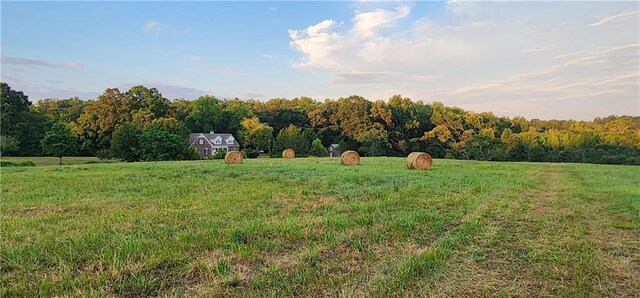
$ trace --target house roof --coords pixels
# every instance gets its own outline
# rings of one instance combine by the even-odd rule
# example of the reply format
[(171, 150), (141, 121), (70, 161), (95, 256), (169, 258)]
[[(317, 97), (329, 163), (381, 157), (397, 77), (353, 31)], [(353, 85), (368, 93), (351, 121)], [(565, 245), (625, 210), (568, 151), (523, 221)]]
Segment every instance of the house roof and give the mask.
[[(232, 134), (224, 133), (192, 133), (189, 137), (189, 143), (192, 144), (199, 138), (202, 137), (206, 138), (213, 146), (214, 144), (214, 140), (218, 137), (222, 138), (222, 143), (220, 144), (216, 144), (214, 145), (226, 146), (230, 146), (234, 147), (239, 146), (238, 142)], [(227, 138), (228, 140), (230, 136), (233, 139), (234, 143), (232, 144), (228, 144), (227, 142)]]

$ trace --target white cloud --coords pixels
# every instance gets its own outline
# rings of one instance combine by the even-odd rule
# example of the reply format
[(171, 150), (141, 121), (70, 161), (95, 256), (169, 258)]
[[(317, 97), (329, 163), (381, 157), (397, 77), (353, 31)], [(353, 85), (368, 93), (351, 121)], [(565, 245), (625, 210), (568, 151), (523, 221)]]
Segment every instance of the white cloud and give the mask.
[(407, 16), (408, 16), (411, 10), (408, 6), (400, 6), (395, 11), (391, 11), (383, 9), (378, 9), (368, 12), (357, 12), (352, 20), (353, 24), (353, 30), (359, 35), (363, 37), (369, 37), (374, 35), (379, 30), (391, 26), (394, 22)]
[(330, 29), (336, 25), (335, 21), (329, 19), (308, 27), (302, 30), (289, 30), (289, 35), (291, 39), (290, 45), (294, 48), (306, 55), (306, 61), (294, 64), (300, 67), (309, 66), (323, 68), (331, 68), (339, 67), (338, 63), (332, 60), (332, 52), (338, 48), (341, 44), (340, 39), (344, 38), (340, 34), (332, 32)]
[(588, 25), (590, 27), (605, 25), (610, 23), (614, 23), (619, 21), (622, 19), (632, 16), (640, 14), (640, 10), (635, 9), (637, 10), (627, 10), (621, 13), (616, 14), (612, 15), (602, 18), (599, 20)]
[(277, 55), (269, 54), (264, 54), (261, 56), (268, 59), (272, 59), (278, 57)]
[[(374, 9), (370, 11), (356, 11), (347, 23), (329, 19), (303, 29), (289, 29), (290, 46), (302, 56), (292, 65), (299, 69), (323, 69), (332, 85), (329, 89), (346, 90), (379, 99), (399, 93), (417, 100), (431, 101), (435, 100), (476, 110), (489, 110), (501, 114), (545, 118), (553, 117), (586, 119), (623, 110), (615, 105), (625, 106), (628, 111), (637, 114), (640, 95), (640, 28), (635, 24), (619, 21), (631, 14), (631, 10), (614, 14), (630, 4), (618, 3), (616, 7), (603, 3), (543, 3), (533, 6), (527, 3), (487, 2), (475, 3), (451, 1), (447, 3), (448, 14), (437, 19), (413, 14), (405, 5), (394, 9)], [(593, 16), (607, 12), (611, 16), (598, 21), (599, 25), (618, 22), (625, 28), (603, 26), (596, 32), (583, 24), (593, 21)], [(579, 104), (581, 99), (586, 103), (578, 109), (570, 108), (563, 101)], [(611, 101), (611, 112), (601, 109), (608, 107), (598, 101)], [(552, 103), (558, 104), (558, 108), (552, 109)]]
[(154, 31), (159, 29), (160, 28), (160, 24), (158, 22), (152, 21), (148, 21), (143, 27), (144, 30), (148, 32)]

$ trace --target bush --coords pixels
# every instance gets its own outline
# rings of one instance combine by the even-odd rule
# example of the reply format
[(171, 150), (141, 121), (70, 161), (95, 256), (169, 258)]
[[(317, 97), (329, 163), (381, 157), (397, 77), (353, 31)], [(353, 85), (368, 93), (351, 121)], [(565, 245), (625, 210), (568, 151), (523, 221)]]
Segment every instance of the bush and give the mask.
[(32, 161), (26, 161), (18, 163), (16, 162), (4, 161), (0, 161), (0, 167), (25, 167), (36, 166), (36, 164)]
[(224, 159), (226, 155), (227, 152), (223, 150), (218, 150), (210, 157), (213, 159)]
[(243, 149), (242, 152), (244, 157), (249, 158), (257, 158), (259, 155), (260, 154), (259, 151), (251, 149)]
[(312, 142), (310, 152), (309, 150), (309, 155), (319, 157), (323, 157), (327, 156), (327, 154), (326, 150), (322, 144), (320, 139), (317, 138)]
[(113, 159), (112, 158), (112, 154), (110, 150), (106, 149), (101, 149), (96, 152), (96, 157), (101, 160)]
[(140, 157), (141, 160), (150, 161), (183, 160), (191, 160), (200, 159), (195, 148), (189, 145), (184, 138), (161, 129), (153, 128), (143, 129), (139, 139)]

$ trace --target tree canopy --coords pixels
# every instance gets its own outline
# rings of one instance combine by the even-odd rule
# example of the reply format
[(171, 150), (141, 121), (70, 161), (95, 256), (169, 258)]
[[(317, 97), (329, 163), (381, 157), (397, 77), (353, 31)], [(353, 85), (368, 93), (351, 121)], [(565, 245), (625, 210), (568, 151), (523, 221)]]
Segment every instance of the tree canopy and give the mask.
[(54, 156), (59, 157), (60, 161), (59, 164), (62, 165), (63, 161), (63, 156), (69, 156), (76, 153), (78, 148), (77, 140), (77, 136), (73, 134), (67, 125), (61, 122), (55, 122), (49, 130), (45, 134), (41, 141), (43, 148), (45, 152)]
[[(522, 117), (499, 117), (490, 112), (474, 112), (447, 106), (439, 102), (427, 103), (396, 95), (385, 101), (371, 101), (357, 95), (318, 102), (306, 97), (290, 99), (276, 98), (267, 101), (222, 99), (207, 95), (194, 99), (167, 99), (155, 88), (135, 86), (124, 92), (114, 88), (107, 89), (94, 100), (81, 100), (77, 98), (42, 100), (32, 105), (27, 96), (20, 91), (12, 90), (8, 84), (2, 82), (1, 105), (1, 135), (9, 149), (3, 149), (2, 154), (29, 155), (53, 154), (43, 148), (41, 140), (52, 123), (63, 122), (79, 140), (76, 153), (90, 156), (110, 149), (124, 160), (155, 159), (166, 159), (189, 156), (176, 147), (178, 138), (183, 146), (189, 133), (214, 131), (233, 134), (245, 149), (268, 152), (277, 157), (285, 148), (293, 148), (298, 156), (321, 154), (316, 139), (324, 149), (331, 144), (339, 144), (343, 150), (356, 150), (364, 156), (405, 156), (412, 151), (426, 151), (436, 158), (478, 159), (483, 160), (577, 162), (625, 164), (640, 164), (640, 117), (624, 116), (597, 117), (592, 121), (526, 119)], [(113, 142), (119, 127), (126, 127), (130, 138), (124, 143), (134, 143), (132, 135), (139, 143), (143, 138), (156, 147), (147, 147), (142, 158), (142, 143), (138, 144), (137, 156), (127, 157), (118, 141)], [(162, 155), (164, 150), (178, 152), (170, 157)], [(171, 140), (161, 145), (160, 140)]]

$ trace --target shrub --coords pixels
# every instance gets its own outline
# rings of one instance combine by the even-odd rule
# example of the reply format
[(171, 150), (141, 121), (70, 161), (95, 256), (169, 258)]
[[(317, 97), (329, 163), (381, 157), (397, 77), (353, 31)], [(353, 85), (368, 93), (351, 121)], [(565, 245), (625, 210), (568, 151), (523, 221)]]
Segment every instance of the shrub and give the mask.
[(0, 167), (21, 167), (36, 166), (36, 164), (32, 161), (26, 161), (18, 163), (19, 162), (1, 161), (0, 162)]
[(141, 160), (150, 161), (178, 160), (189, 160), (200, 159), (194, 147), (190, 146), (183, 137), (166, 131), (161, 129), (153, 128), (143, 129), (139, 139), (140, 157)]
[(225, 158), (227, 152), (223, 150), (218, 150), (210, 157), (213, 159), (224, 159), (224, 156)]
[(322, 144), (320, 139), (317, 138), (312, 142), (310, 152), (309, 150), (309, 155), (319, 157), (323, 157), (327, 156), (327, 154), (326, 150)]
[(96, 152), (96, 157), (101, 160), (105, 160), (110, 159), (112, 158), (112, 154), (110, 150), (106, 149), (101, 149)]
[(251, 149), (243, 149), (242, 152), (244, 157), (249, 158), (257, 158), (259, 155), (260, 154), (259, 151)]

